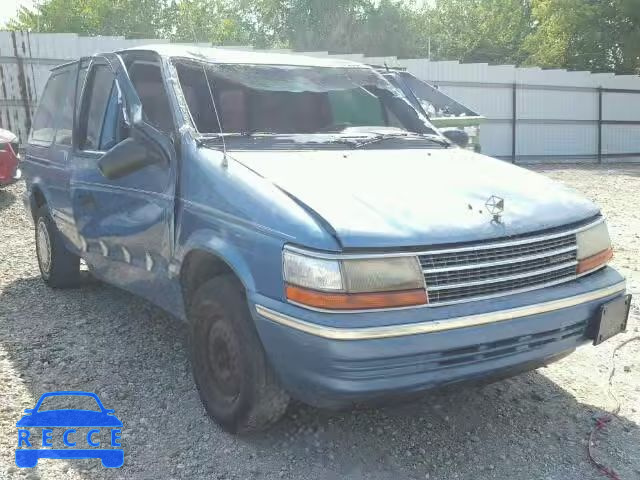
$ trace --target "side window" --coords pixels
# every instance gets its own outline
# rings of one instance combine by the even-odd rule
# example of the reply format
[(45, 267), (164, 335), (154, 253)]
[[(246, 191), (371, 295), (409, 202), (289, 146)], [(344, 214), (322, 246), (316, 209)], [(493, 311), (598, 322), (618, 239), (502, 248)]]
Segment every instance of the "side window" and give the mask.
[(68, 71), (54, 74), (48, 81), (46, 85), (36, 114), (33, 122), (31, 134), (29, 142), (50, 144), (54, 138), (56, 117), (61, 108), (60, 101), (68, 87), (70, 74)]
[(101, 143), (103, 125), (108, 130), (112, 128), (116, 129), (117, 114), (112, 106), (109, 119), (114, 125), (105, 124), (108, 107), (118, 100), (113, 99), (116, 90), (114, 75), (106, 65), (95, 65), (89, 73), (83, 98), (82, 113), (80, 117), (80, 123), (82, 127), (79, 140), (79, 149), (84, 150), (101, 150), (110, 148), (107, 144), (115, 145), (115, 133), (111, 134), (107, 132), (106, 136), (112, 136)]
[(166, 91), (164, 87), (160, 65), (157, 63), (145, 61), (136, 61), (128, 69), (130, 78), (137, 92), (142, 104), (142, 110), (145, 116), (147, 122), (164, 132), (169, 132), (173, 130), (173, 119), (171, 110)]
[(61, 100), (62, 104), (61, 109), (57, 123), (57, 129), (55, 137), (55, 143), (59, 145), (66, 145), (70, 146), (72, 143), (73, 119), (73, 112), (75, 100), (75, 79), (76, 69), (69, 71), (66, 87), (62, 93)]
[(99, 150), (105, 151), (113, 147), (121, 140), (119, 137), (119, 126), (121, 125), (119, 111), (119, 99), (118, 90), (115, 83), (112, 86), (110, 95), (105, 114), (102, 131), (100, 137), (99, 146)]

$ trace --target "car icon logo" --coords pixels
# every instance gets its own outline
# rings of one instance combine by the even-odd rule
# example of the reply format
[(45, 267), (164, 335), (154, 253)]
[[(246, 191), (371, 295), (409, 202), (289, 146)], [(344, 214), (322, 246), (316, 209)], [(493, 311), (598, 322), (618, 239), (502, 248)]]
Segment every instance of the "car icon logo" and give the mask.
[(497, 196), (493, 195), (486, 201), (485, 205), (487, 209), (491, 215), (501, 215), (504, 211), (504, 199)]
[[(15, 453), (15, 464), (21, 468), (30, 468), (36, 466), (40, 458), (55, 459), (76, 459), (99, 458), (103, 466), (109, 468), (117, 468), (122, 466), (124, 461), (124, 451), (120, 443), (122, 423), (114, 414), (114, 410), (106, 409), (95, 393), (78, 391), (58, 391), (43, 394), (33, 409), (25, 409), (25, 415), (15, 424), (18, 429), (18, 443)], [(77, 397), (87, 397), (94, 400), (99, 410), (75, 409), (69, 408), (46, 410), (41, 409), (42, 403), (50, 397), (69, 397), (70, 401)], [(107, 444), (111, 448), (104, 448)]]
[(505, 202), (503, 198), (495, 195), (491, 195), (485, 203), (485, 207), (492, 217), (492, 221), (500, 224), (502, 223), (502, 216), (504, 209)]

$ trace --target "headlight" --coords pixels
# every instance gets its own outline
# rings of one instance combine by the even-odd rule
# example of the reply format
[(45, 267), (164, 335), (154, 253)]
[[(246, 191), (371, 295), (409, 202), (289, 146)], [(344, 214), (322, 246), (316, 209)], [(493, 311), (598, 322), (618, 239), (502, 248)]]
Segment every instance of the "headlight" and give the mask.
[(577, 274), (585, 273), (603, 266), (612, 258), (613, 254), (611, 243), (606, 223), (602, 222), (595, 226), (586, 230), (576, 233), (577, 245), (577, 257), (578, 261)]
[(284, 254), (284, 278), (287, 283), (313, 289), (327, 291), (343, 291), (343, 286), (339, 262), (332, 260), (327, 260), (300, 255), (285, 251)]
[(427, 298), (423, 274), (418, 260), (415, 256), (362, 259), (326, 259), (295, 251), (285, 250), (283, 256), (283, 265), (286, 297), (291, 302), (316, 308), (334, 310), (390, 308), (420, 305), (427, 304)]

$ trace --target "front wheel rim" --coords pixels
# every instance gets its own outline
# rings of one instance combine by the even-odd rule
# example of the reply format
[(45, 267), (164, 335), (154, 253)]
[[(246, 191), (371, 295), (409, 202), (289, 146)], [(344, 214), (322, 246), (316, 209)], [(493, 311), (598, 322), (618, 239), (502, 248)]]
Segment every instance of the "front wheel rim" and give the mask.
[(51, 263), (51, 246), (49, 234), (46, 224), (42, 218), (40, 218), (37, 226), (36, 245), (37, 253), (41, 269), (45, 274), (49, 274)]
[(239, 354), (235, 340), (229, 326), (220, 322), (216, 322), (210, 327), (207, 343), (207, 360), (209, 365), (211, 377), (211, 386), (220, 404), (230, 407), (236, 403), (240, 395), (240, 375)]

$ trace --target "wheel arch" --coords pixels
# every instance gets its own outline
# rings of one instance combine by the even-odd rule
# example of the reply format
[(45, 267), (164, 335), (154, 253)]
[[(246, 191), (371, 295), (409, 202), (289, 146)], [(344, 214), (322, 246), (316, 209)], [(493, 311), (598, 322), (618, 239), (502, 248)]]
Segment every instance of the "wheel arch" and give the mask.
[(49, 202), (44, 188), (39, 184), (34, 184), (31, 188), (29, 194), (29, 203), (30, 207), (31, 215), (34, 220), (37, 212), (43, 205), (47, 205)]
[(219, 275), (231, 274), (238, 280), (246, 292), (255, 290), (255, 285), (252, 273), (240, 252), (234, 247), (219, 239), (210, 239), (205, 242), (198, 242), (194, 238), (184, 250), (179, 271), (179, 278), (181, 291), (187, 312), (189, 308), (189, 297), (199, 285)]

